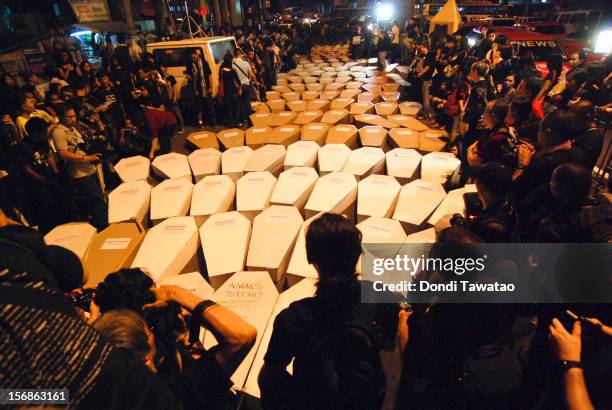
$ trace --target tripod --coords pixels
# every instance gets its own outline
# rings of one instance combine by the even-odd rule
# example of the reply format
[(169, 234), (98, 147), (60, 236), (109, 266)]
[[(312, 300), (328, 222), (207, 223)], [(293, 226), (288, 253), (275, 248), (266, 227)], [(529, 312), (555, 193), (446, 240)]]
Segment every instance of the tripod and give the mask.
[[(184, 23), (186, 23), (188, 30), (189, 38), (193, 39), (195, 35), (195, 37), (207, 37), (206, 33), (202, 30), (198, 23), (190, 15), (187, 3), (187, 0), (184, 1), (185, 11), (185, 17), (179, 26), (177, 31), (182, 31)], [(195, 33), (192, 29), (192, 24), (196, 27)]]

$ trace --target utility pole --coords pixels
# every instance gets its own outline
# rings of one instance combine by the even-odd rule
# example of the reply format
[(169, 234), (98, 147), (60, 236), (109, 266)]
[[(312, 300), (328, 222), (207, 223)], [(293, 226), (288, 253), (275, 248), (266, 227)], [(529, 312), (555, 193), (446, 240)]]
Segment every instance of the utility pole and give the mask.
[(125, 22), (127, 26), (129, 33), (131, 34), (135, 33), (135, 27), (133, 14), (131, 2), (130, 0), (122, 0), (122, 4), (124, 15)]

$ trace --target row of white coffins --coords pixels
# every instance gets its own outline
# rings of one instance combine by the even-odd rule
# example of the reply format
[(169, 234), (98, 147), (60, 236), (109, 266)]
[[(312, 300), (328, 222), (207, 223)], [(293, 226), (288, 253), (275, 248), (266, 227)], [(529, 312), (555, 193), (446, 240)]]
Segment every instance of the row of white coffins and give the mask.
[[(223, 211), (210, 215), (199, 228), (195, 217), (189, 216), (169, 217), (147, 231), (136, 220), (114, 223), (98, 234), (88, 223), (72, 223), (58, 226), (46, 236), (47, 242), (71, 249), (80, 257), (90, 278), (88, 283), (94, 286), (110, 272), (129, 266), (145, 268), (155, 280), (179, 274), (186, 266), (198, 265), (197, 253), (201, 243), (202, 253), (210, 281), (215, 286), (227, 279), (227, 275), (244, 269), (268, 271), (274, 282), (282, 286), (286, 277), (290, 284), (300, 277), (316, 277), (314, 269), (307, 263), (304, 240), (308, 224), (321, 213), (327, 211), (346, 214), (354, 207), (355, 189), (353, 176), (337, 173), (322, 178), (333, 179), (327, 187), (329, 195), (338, 201), (331, 209), (311, 210), (302, 215), (297, 207), (289, 205), (272, 205), (250, 219), (248, 214), (235, 211)], [(363, 232), (364, 243), (395, 243), (432, 242), (432, 225), (456, 213), (465, 214), (464, 193), (476, 191), (472, 184), (445, 194), (441, 187), (417, 180), (405, 186), (406, 194), (399, 196), (394, 214), (395, 219), (379, 216), (364, 218), (357, 226)], [(408, 230), (406, 220), (417, 221)], [(410, 204), (415, 197), (420, 201)]]

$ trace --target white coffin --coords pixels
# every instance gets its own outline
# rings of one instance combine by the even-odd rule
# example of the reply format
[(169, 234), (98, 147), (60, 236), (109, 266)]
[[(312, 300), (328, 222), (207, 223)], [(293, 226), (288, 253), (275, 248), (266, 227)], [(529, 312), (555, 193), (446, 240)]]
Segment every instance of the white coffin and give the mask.
[(292, 143), (296, 142), (300, 139), (301, 127), (295, 124), (287, 124), (273, 129), (266, 137), (264, 142), (267, 144), (272, 144), (281, 145), (287, 147)]
[(280, 284), (284, 283), (284, 275), (300, 228), (303, 220), (297, 208), (290, 206), (272, 205), (254, 218), (253, 229), (247, 257), (247, 269), (252, 271), (265, 270), (269, 272), (273, 281)]
[[(267, 324), (271, 315), (278, 296), (278, 292), (268, 273), (264, 271), (257, 272), (253, 271), (242, 271), (236, 273), (223, 284), (213, 295), (212, 300), (234, 312), (257, 330), (257, 337), (255, 343), (238, 367), (231, 376), (234, 389), (239, 390), (243, 388)], [(204, 340), (204, 348), (209, 349), (218, 344), (212, 332), (206, 332)]]
[(327, 135), (326, 144), (344, 144), (353, 149), (357, 148), (357, 135), (358, 129), (353, 125), (346, 125), (336, 125), (330, 129)]
[(476, 186), (473, 184), (468, 184), (461, 188), (453, 190), (449, 192), (433, 214), (431, 216), (427, 222), (431, 225), (435, 225), (439, 220), (447, 215), (452, 215), (457, 213), (463, 215), (465, 218), (466, 210), (463, 194), (468, 193), (472, 193), (476, 192)]
[(349, 111), (345, 109), (343, 110), (332, 110), (325, 112), (325, 113), (321, 121), (323, 123), (331, 124), (333, 125), (341, 123), (346, 123), (348, 120)]
[(318, 152), (318, 164), (319, 174), (322, 175), (336, 171), (341, 171), (346, 163), (351, 152), (350, 148), (344, 144), (328, 144), (321, 147)]
[(406, 243), (435, 243), (436, 239), (436, 233), (434, 228), (429, 228), (424, 230), (416, 232), (407, 236)]
[[(382, 250), (382, 254), (377, 257), (394, 257), (399, 251), (403, 245), (406, 239), (406, 234), (400, 222), (393, 219), (378, 217), (370, 217), (357, 224), (357, 228), (362, 232), (362, 244), (385, 244)], [(362, 265), (363, 254), (358, 260), (356, 271), (363, 274)], [(363, 247), (364, 254), (369, 254), (369, 250), (376, 247), (371, 247), (367, 248)]]
[(357, 213), (359, 222), (371, 216), (386, 218), (391, 218), (396, 205), (401, 185), (396, 181), (394, 177), (385, 175), (370, 175), (359, 182), (358, 186)]
[(388, 131), (384, 128), (380, 126), (365, 126), (359, 129), (359, 133), (360, 139), (362, 146), (372, 146), (387, 149), (387, 137)]
[(180, 216), (187, 216), (192, 198), (193, 184), (185, 179), (172, 179), (163, 181), (152, 189), (151, 194), (151, 211), (150, 216), (152, 221), (157, 221), (171, 217)]
[(454, 173), (460, 166), (461, 162), (454, 154), (443, 152), (433, 152), (423, 156), (421, 162), (421, 179), (442, 184), (446, 183), (448, 177)]
[(314, 167), (316, 162), (319, 146), (315, 141), (299, 141), (292, 144), (288, 147), (284, 162), (284, 169), (286, 170), (295, 167)]
[(330, 127), (329, 124), (319, 123), (310, 123), (303, 126), (301, 132), (301, 140), (308, 141), (315, 141), (320, 145), (324, 145)]
[(155, 282), (180, 273), (183, 268), (195, 257), (199, 243), (197, 226), (194, 218), (189, 216), (166, 219), (149, 230), (132, 264), (132, 268), (143, 268), (149, 273)]
[(394, 214), (393, 218), (401, 221), (409, 225), (418, 226), (422, 225), (433, 212), (444, 198), (446, 194), (443, 187), (439, 184), (418, 179), (409, 183), (402, 187)]
[(246, 174), (237, 181), (237, 187), (236, 198), (237, 210), (247, 217), (252, 221), (254, 217), (268, 207), (271, 195), (277, 180), (270, 172), (265, 171), (263, 172), (251, 172)]
[(294, 124), (299, 125), (304, 125), (320, 121), (323, 115), (323, 111), (317, 110), (315, 111), (304, 111), (298, 114), (298, 115), (294, 121)]
[(271, 144), (267, 144), (255, 150), (244, 168), (244, 172), (259, 172), (268, 171), (274, 175), (278, 175), (281, 172), (286, 154), (286, 150), (283, 145)]
[(375, 243), (398, 244), (398, 250), (405, 241), (407, 237), (399, 221), (392, 219), (380, 217), (369, 217), (362, 222), (357, 224), (357, 228), (362, 232), (362, 243)]
[(244, 173), (244, 168), (252, 155), (254, 150), (247, 146), (241, 147), (234, 147), (227, 150), (222, 153), (221, 161), (222, 163), (222, 173), (230, 177), (233, 181), (237, 181)]
[(303, 212), (304, 207), (311, 193), (318, 178), (318, 175), (314, 168), (302, 167), (294, 167), (280, 174), (270, 200), (270, 204), (283, 205), (288, 205), (295, 206), (301, 212)]
[(355, 175), (359, 179), (360, 179), (372, 174), (379, 174), (384, 172), (385, 160), (385, 155), (382, 149), (378, 147), (362, 147), (351, 152), (347, 161), (342, 171), (348, 173)]
[(191, 181), (191, 169), (186, 155), (173, 152), (172, 153), (161, 155), (155, 158), (152, 163), (153, 173), (162, 178), (172, 179), (173, 178), (184, 178)]
[(191, 272), (178, 275), (167, 277), (158, 282), (160, 286), (165, 285), (172, 285), (181, 287), (190, 291), (199, 298), (203, 300), (211, 299), (214, 293), (214, 289), (204, 278), (200, 272)]
[(304, 221), (300, 229), (287, 270), (287, 286), (291, 287), (292, 286), (303, 278), (318, 279), (318, 273), (312, 264), (308, 263), (307, 259), (306, 244), (306, 233), (311, 222), (320, 217), (323, 213), (318, 213)]
[(248, 246), (251, 234), (251, 222), (237, 211), (211, 215), (204, 224), (200, 227), (199, 231), (201, 243), (210, 282), (214, 288), (218, 288), (227, 278), (228, 275), (244, 269)]
[(246, 145), (254, 149), (256, 149), (264, 145), (266, 137), (272, 132), (272, 128), (268, 127), (253, 127), (245, 130), (245, 145)]
[[(260, 398), (260, 392), (258, 384), (258, 377), (264, 363), (264, 359), (272, 334), (274, 322), (278, 314), (288, 307), (292, 303), (301, 299), (314, 296), (316, 289), (316, 281), (313, 279), (304, 279), (299, 282), (279, 295), (270, 318), (261, 338), (260, 344), (254, 359), (245, 384), (243, 391), (253, 397)], [(292, 372), (292, 364), (286, 367), (291, 374)]]
[(419, 177), (419, 173), (422, 155), (413, 149), (396, 148), (386, 153), (386, 166), (388, 175), (396, 177), (400, 183), (406, 183)]
[(73, 222), (57, 226), (44, 236), (45, 243), (48, 245), (54, 245), (63, 247), (73, 252), (82, 261), (89, 246), (90, 242), (97, 232), (96, 228), (85, 222)]
[(109, 223), (127, 221), (135, 219), (144, 225), (144, 222), (148, 214), (151, 197), (151, 186), (144, 180), (123, 183), (110, 193), (108, 197), (108, 207)]
[(150, 171), (150, 160), (141, 155), (122, 159), (115, 164), (114, 167), (122, 182), (128, 182), (140, 180), (145, 180), (149, 177)]
[(393, 143), (394, 146), (401, 148), (418, 149), (419, 147), (419, 134), (415, 131), (408, 128), (394, 128), (389, 131), (389, 137)]
[(357, 195), (357, 182), (354, 175), (342, 172), (333, 172), (319, 178), (311, 195), (305, 207), (305, 217), (309, 218), (320, 212), (327, 212), (343, 214), (349, 219), (354, 221), (354, 207)]
[(411, 101), (407, 101), (400, 104), (399, 103), (400, 112), (405, 115), (409, 115), (415, 117), (418, 113), (418, 112), (422, 110), (423, 107), (421, 103)]
[(213, 176), (208, 176), (204, 178), (194, 186), (192, 198), (191, 202), (190, 215), (195, 217), (198, 226), (201, 226), (208, 217), (213, 214), (226, 212), (233, 209), (234, 200), (236, 189), (235, 183), (226, 175), (217, 175)]
[(207, 148), (194, 151), (188, 156), (188, 161), (197, 184), (203, 177), (210, 175), (219, 175), (221, 168), (221, 154), (219, 150), (212, 148)]

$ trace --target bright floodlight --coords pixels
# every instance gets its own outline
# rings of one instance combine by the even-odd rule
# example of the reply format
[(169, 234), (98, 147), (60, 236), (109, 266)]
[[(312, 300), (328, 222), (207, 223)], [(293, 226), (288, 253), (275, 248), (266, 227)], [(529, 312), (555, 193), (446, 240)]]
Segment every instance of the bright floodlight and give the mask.
[(602, 30), (598, 35), (596, 39), (595, 44), (594, 52), (596, 53), (607, 54), (612, 52), (612, 29), (608, 29), (606, 30)]
[(472, 37), (469, 37), (468, 40), (468, 44), (470, 47), (474, 47), (475, 46), (477, 42), (476, 38)]
[(394, 10), (392, 5), (388, 3), (383, 3), (385, 4), (377, 4), (376, 9), (376, 13), (377, 19), (381, 21), (390, 20), (393, 18)]

